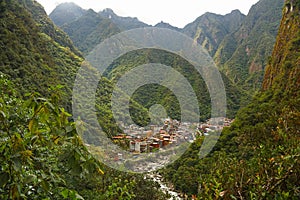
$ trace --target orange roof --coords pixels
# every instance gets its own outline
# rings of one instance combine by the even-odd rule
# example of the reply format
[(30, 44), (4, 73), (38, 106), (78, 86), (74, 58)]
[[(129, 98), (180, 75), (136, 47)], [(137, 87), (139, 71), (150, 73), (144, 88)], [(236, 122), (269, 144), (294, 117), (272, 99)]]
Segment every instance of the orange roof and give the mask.
[(114, 136), (113, 139), (123, 139), (125, 137), (123, 136)]

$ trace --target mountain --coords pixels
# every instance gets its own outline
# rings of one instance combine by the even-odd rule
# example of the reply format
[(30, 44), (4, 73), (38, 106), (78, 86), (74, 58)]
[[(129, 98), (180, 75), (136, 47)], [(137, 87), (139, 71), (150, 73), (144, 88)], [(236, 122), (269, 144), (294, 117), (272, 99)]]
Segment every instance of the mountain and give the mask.
[(49, 16), (52, 21), (58, 26), (61, 26), (67, 23), (74, 21), (83, 15), (87, 11), (83, 9), (75, 4), (71, 2), (69, 3), (64, 3), (60, 4), (51, 12)]
[[(182, 32), (193, 38), (206, 49), (214, 59), (217, 65), (226, 75), (232, 82), (251, 94), (260, 88), (267, 59), (271, 54), (281, 17), (281, 8), (283, 4), (282, 0), (260, 0), (257, 4), (252, 6), (247, 16), (243, 15), (239, 10), (234, 10), (230, 13), (226, 15), (219, 15), (211, 13), (206, 13), (198, 18), (193, 22), (180, 29), (164, 22), (159, 23), (154, 27), (167, 28)], [(148, 25), (140, 21), (136, 18), (118, 16), (110, 9), (106, 9), (98, 13), (97, 17), (95, 12), (91, 10), (83, 12), (78, 6), (70, 3), (59, 5), (50, 15), (53, 20), (70, 36), (74, 43), (80, 50), (86, 54), (97, 44), (106, 38), (121, 31), (135, 28), (148, 27)]]
[(245, 17), (240, 11), (235, 10), (228, 14), (223, 16), (211, 13), (206, 13), (198, 18), (193, 22), (187, 25), (183, 29), (183, 33), (184, 33), (193, 38), (200, 44), (207, 49), (209, 53), (213, 56), (217, 50), (220, 44), (227, 35), (237, 30), (241, 25)]
[[(8, 77), (18, 89), (17, 91), (21, 97), (27, 94), (35, 93), (49, 99), (54, 93), (54, 89), (60, 88), (61, 94), (59, 105), (63, 107), (69, 112), (71, 112), (71, 101), (73, 89), (73, 85), (78, 71), (83, 61), (82, 55), (75, 47), (67, 35), (53, 24), (40, 4), (36, 3), (35, 1), (27, 0), (23, 2), (21, 1), (13, 1), (9, 7), (5, 4), (1, 5), (1, 28), (0, 33), (1, 37), (0, 54), (0, 71)], [(99, 118), (103, 121), (107, 120), (109, 123), (102, 123), (101, 125), (107, 127), (103, 129), (112, 134), (118, 134), (115, 132), (111, 133), (113, 128), (115, 131), (117, 126), (113, 122), (113, 118), (107, 102), (105, 101), (106, 97), (101, 96), (97, 108), (101, 109), (101, 114)], [(99, 89), (99, 93), (107, 93), (112, 90), (110, 81), (104, 81), (101, 88)], [(140, 105), (134, 104), (133, 107), (138, 112), (144, 109)], [(98, 14), (91, 11), (87, 11), (87, 17), (95, 15), (98, 16)], [(106, 19), (100, 18), (100, 21), (104, 27)], [(86, 31), (83, 26), (83, 31)]]
[(88, 9), (82, 16), (75, 20), (69, 23), (66, 23), (61, 27), (70, 37), (79, 50), (86, 54), (90, 52), (93, 48), (103, 40), (121, 31), (118, 26), (114, 24), (111, 20), (102, 17), (91, 9)]
[[(87, 10), (85, 10), (73, 3), (64, 3), (60, 4), (51, 12), (49, 16), (57, 26), (61, 27), (64, 25), (66, 25), (78, 20), (81, 17), (86, 14)], [(98, 12), (99, 16), (112, 22), (122, 31), (137, 28), (148, 27), (151, 26), (147, 24), (140, 21), (135, 17), (122, 17), (115, 14), (113, 10), (109, 8), (107, 8), (102, 11)]]
[(280, 22), (282, 16), (281, 11), (283, 4), (283, 0), (260, 0), (258, 3), (252, 6), (248, 14), (241, 25), (238, 30), (226, 36), (224, 40), (221, 43), (214, 57), (217, 64), (224, 73), (234, 82), (242, 86), (244, 90), (251, 91), (256, 90), (260, 88), (262, 82), (264, 70), (267, 63), (268, 58), (271, 54), (275, 41)]
[(198, 18), (193, 22), (187, 25), (183, 28), (183, 32), (198, 41), (201, 45), (207, 49), (217, 65), (224, 74), (232, 81), (250, 93), (259, 90), (263, 79), (263, 75), (267, 59), (271, 54), (279, 26), (281, 17), (282, 17), (281, 10), (283, 4), (283, 0), (260, 0), (258, 3), (252, 6), (247, 16), (243, 15), (240, 11), (236, 10), (224, 16), (211, 13), (206, 13)]
[[(0, 2), (0, 134), (0, 199), (156, 199), (161, 200), (171, 198), (159, 190), (159, 184), (146, 180), (144, 174), (123, 173), (105, 166), (94, 159), (82, 143), (76, 132), (76, 128), (65, 108), (71, 101), (70, 96), (75, 75), (83, 59), (80, 52), (76, 49), (68, 36), (52, 23), (41, 6), (35, 0), (6, 0)], [(286, 0), (283, 9), (283, 15), (272, 55), (268, 60), (261, 90), (245, 108), (241, 109), (231, 127), (225, 128), (212, 152), (205, 158), (199, 160), (199, 150), (205, 136), (198, 135), (196, 140), (180, 159), (160, 171), (164, 180), (172, 182), (172, 187), (192, 198), (209, 199), (299, 199), (300, 159), (300, 89), (300, 0)], [(147, 49), (139, 55), (140, 61), (163, 61), (167, 64), (174, 63), (175, 68), (183, 66), (183, 70), (192, 81), (202, 81), (193, 76), (186, 61), (168, 53), (154, 52)], [(114, 67), (120, 65), (125, 69), (140, 63), (130, 63), (126, 56), (136, 56), (134, 51), (118, 59), (107, 76), (115, 80)], [(111, 88), (110, 82), (106, 79), (103, 86), (98, 88), (103, 94), (104, 101), (110, 101), (110, 96), (106, 94)], [(100, 106), (105, 112), (101, 113), (108, 122), (112, 119), (104, 106)], [(244, 39), (238, 40), (234, 34), (231, 38), (239, 44)], [(66, 95), (59, 96), (59, 87)], [(259, 22), (253, 22), (253, 26)]]
[(153, 27), (164, 28), (165, 28), (180, 32), (181, 32), (181, 29), (177, 27), (171, 25), (171, 24), (161, 21), (162, 22), (158, 23)]
[(91, 9), (85, 10), (73, 3), (62, 3), (57, 6), (50, 14), (49, 16), (57, 26), (58, 26), (65, 32), (69, 35), (72, 40), (79, 50), (85, 54), (87, 54), (98, 44), (103, 40), (121, 31), (123, 26), (120, 26), (113, 21), (124, 23), (121, 22), (127, 23), (128, 26), (138, 26), (142, 23), (135, 19), (127, 18), (123, 18), (116, 15), (113, 11), (109, 9), (105, 9), (104, 11), (97, 13)]
[[(125, 18), (117, 16), (111, 9), (106, 9), (98, 14), (90, 9), (82, 16), (76, 20), (66, 24), (61, 27), (70, 37), (78, 48), (86, 54), (104, 39), (105, 39), (112, 35), (117, 33), (123, 29), (142, 27), (146, 25), (140, 23), (134, 18)], [(156, 52), (152, 51), (141, 51), (145, 54), (137, 56), (135, 61), (128, 61), (124, 58), (117, 62), (119, 66), (114, 66), (115, 68), (119, 67), (121, 72), (128, 70), (133, 66), (134, 66), (138, 63), (140, 64), (146, 61), (152, 60), (152, 62), (161, 62), (170, 65), (179, 65), (175, 61), (179, 59), (174, 57), (174, 63), (171, 62), (172, 59), (168, 56), (167, 52), (163, 52), (160, 59)], [(233, 117), (240, 106), (242, 102), (242, 98), (247, 95), (243, 92), (241, 92), (239, 88), (230, 82), (224, 74), (223, 78), (226, 85), (226, 89), (228, 93), (228, 116)], [(238, 11), (236, 10), (225, 16), (210, 14), (206, 14), (210, 17), (211, 16), (215, 17), (219, 20), (218, 23), (227, 32), (237, 29), (240, 20), (238, 18), (243, 18), (244, 16)], [(209, 108), (210, 103), (206, 93), (204, 92), (201, 94), (205, 94), (202, 98), (199, 96), (200, 103), (203, 113), (202, 118), (203, 120), (209, 116)], [(154, 27), (167, 28), (178, 31), (181, 31), (181, 29), (174, 27), (167, 23), (161, 22)], [(160, 94), (165, 97), (160, 100), (156, 99), (157, 101), (168, 102), (168, 100), (172, 95), (159, 89), (161, 93), (166, 93), (167, 95)], [(170, 116), (177, 118), (179, 118), (179, 109), (172, 108), (173, 112)], [(143, 90), (144, 93), (139, 93), (139, 95), (144, 97), (149, 95), (146, 90)], [(193, 85), (197, 88), (206, 88), (205, 84)], [(191, 73), (192, 74), (186, 76), (192, 79), (196, 79), (196, 75)], [(151, 106), (140, 101), (139, 103), (147, 107)], [(109, 80), (113, 80), (117, 75), (111, 75)], [(224, 23), (228, 23), (228, 27), (224, 27)], [(135, 56), (127, 56), (128, 60)], [(165, 56), (167, 61), (162, 60)], [(138, 96), (135, 100), (139, 99)], [(63, 10), (59, 11), (63, 13)], [(183, 66), (184, 69), (187, 66)], [(174, 104), (170, 104), (169, 107)], [(115, 69), (116, 72), (119, 71)], [(171, 102), (176, 102), (172, 100)]]
[[(155, 49), (141, 49), (143, 50), (134, 51), (126, 54), (115, 61), (114, 61), (103, 75), (113, 82), (117, 82), (122, 75), (136, 67), (149, 63), (160, 63), (173, 68), (186, 78), (193, 88), (198, 99), (199, 108), (201, 112), (200, 120), (205, 120), (210, 117), (210, 105), (211, 107), (210, 97), (204, 80), (191, 64), (181, 57), (172, 53), (166, 51)], [(138, 89), (135, 93), (132, 98), (141, 105), (148, 108), (155, 104), (160, 104), (164, 106), (168, 114), (171, 118), (180, 120), (181, 112), (178, 101), (172, 92), (167, 88), (153, 84), (148, 84)], [(227, 97), (227, 117), (233, 118), (240, 107), (243, 103), (242, 97), (247, 96), (244, 92), (234, 85), (231, 82), (225, 75), (221, 73), (225, 86)], [(190, 115), (194, 117), (196, 113), (191, 112)], [(175, 77), (172, 81), (177, 82)], [(185, 100), (189, 102), (189, 99)]]
[[(209, 156), (200, 160), (198, 156), (203, 139), (197, 140), (181, 159), (161, 172), (165, 178), (172, 182), (175, 188), (191, 196), (196, 196), (200, 199), (216, 199), (220, 198), (229, 199), (298, 199), (300, 194), (299, 189), (300, 167), (300, 139), (299, 135), (300, 125), (300, 13), (300, 0), (286, 0), (283, 9), (283, 15), (273, 51), (266, 68), (262, 89), (253, 99), (249, 105), (239, 111), (232, 125), (224, 129), (221, 136)], [(202, 175), (197, 177), (197, 173)]]
[(105, 18), (112, 20), (122, 31), (136, 28), (149, 27), (147, 24), (140, 21), (135, 17), (134, 18), (130, 17), (123, 17), (116, 15), (112, 9), (107, 8), (102, 11), (99, 12), (100, 15)]

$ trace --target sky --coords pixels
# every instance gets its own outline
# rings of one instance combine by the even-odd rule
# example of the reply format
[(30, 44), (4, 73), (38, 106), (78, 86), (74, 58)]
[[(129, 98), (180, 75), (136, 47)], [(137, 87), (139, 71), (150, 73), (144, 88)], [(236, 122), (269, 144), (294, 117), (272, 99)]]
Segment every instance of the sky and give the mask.
[(181, 28), (187, 24), (193, 22), (198, 17), (206, 12), (210, 12), (223, 15), (229, 13), (235, 9), (239, 9), (242, 13), (247, 14), (251, 6), (258, 2), (260, 0), (36, 0), (43, 5), (47, 13), (50, 14), (53, 9), (59, 4), (65, 2), (73, 2), (83, 8), (86, 9), (92, 8), (96, 12), (100, 11), (106, 8), (112, 8), (117, 15), (125, 17), (129, 16), (132, 17), (137, 17), (139, 20), (151, 25), (154, 25), (162, 21)]

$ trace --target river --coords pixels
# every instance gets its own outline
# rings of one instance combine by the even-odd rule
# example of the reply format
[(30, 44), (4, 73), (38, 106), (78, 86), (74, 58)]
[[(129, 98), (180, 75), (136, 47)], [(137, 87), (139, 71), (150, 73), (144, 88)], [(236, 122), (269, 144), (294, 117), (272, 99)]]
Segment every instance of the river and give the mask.
[(182, 200), (184, 199), (180, 197), (180, 194), (174, 191), (164, 183), (163, 182), (161, 179), (161, 176), (158, 174), (152, 173), (147, 176), (151, 177), (149, 178), (155, 182), (157, 182), (160, 186), (161, 190), (165, 193), (170, 195), (172, 196), (168, 199), (171, 200)]

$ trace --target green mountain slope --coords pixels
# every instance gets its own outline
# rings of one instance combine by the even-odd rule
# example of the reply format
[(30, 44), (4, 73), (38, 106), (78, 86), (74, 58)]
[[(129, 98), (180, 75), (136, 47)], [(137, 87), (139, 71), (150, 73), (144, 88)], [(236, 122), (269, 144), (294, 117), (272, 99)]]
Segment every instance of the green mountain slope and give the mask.
[[(1, 34), (0, 71), (8, 76), (14, 83), (18, 87), (17, 91), (22, 97), (27, 93), (37, 93), (47, 98), (51, 96), (53, 92), (51, 88), (61, 87), (61, 96), (59, 104), (65, 108), (68, 112), (71, 112), (71, 105), (73, 86), (77, 72), (83, 60), (81, 54), (75, 47), (67, 35), (52, 23), (41, 6), (33, 1), (29, 0), (19, 3), (12, 1), (11, 5), (7, 6), (4, 2), (1, 6), (2, 13), (1, 24), (2, 25), (0, 33)], [(118, 134), (120, 130), (115, 123), (110, 106), (110, 102), (107, 100), (108, 96), (100, 95), (97, 99), (97, 109), (99, 112), (99, 121), (104, 130), (111, 136)], [(141, 125), (148, 116), (145, 109), (134, 101), (132, 105), (135, 114), (139, 113), (141, 115), (137, 121)], [(101, 30), (106, 30), (106, 19), (92, 17), (99, 15), (92, 11), (88, 11), (84, 18), (94, 19), (96, 25), (100, 21), (101, 27), (99, 24)], [(113, 90), (111, 81), (104, 80), (98, 92), (100, 94), (106, 93), (111, 94)], [(86, 29), (83, 28), (77, 32), (84, 34)], [(128, 119), (129, 116), (122, 115), (123, 119)], [(95, 35), (98, 36), (98, 29), (91, 31), (96, 31)], [(89, 38), (85, 41), (89, 42), (93, 39)]]
[(207, 49), (211, 56), (215, 56), (214, 55), (225, 36), (237, 30), (240, 26), (245, 16), (236, 9), (229, 14), (223, 16), (211, 13), (206, 13), (198, 18), (193, 22), (187, 25), (183, 29), (183, 33), (184, 33), (193, 38), (200, 44)]
[[(132, 23), (129, 21), (137, 21), (130, 18), (125, 18), (119, 17), (113, 13), (111, 9), (106, 9), (100, 13), (100, 15), (90, 10), (78, 19), (70, 23), (66, 23), (62, 27), (67, 34), (69, 34), (72, 39), (79, 49), (87, 53), (91, 50), (104, 39), (124, 29), (132, 28), (143, 27), (140, 23)], [(132, 66), (150, 61), (160, 63), (165, 63), (168, 65), (174, 65), (178, 66), (182, 63), (178, 62), (176, 63), (177, 57), (172, 61), (167, 52), (153, 51), (144, 52), (144, 56), (140, 54), (135, 57), (135, 61), (131, 60), (133, 56), (125, 57), (129, 59), (129, 60), (122, 58), (121, 61), (116, 62), (120, 66), (114, 66), (122, 72), (130, 70)], [(211, 14), (207, 14), (208, 18), (212, 20), (213, 22), (207, 25), (217, 32), (221, 29), (227, 34), (231, 31), (236, 30), (240, 24), (244, 16), (238, 11), (233, 11), (232, 13), (222, 16)], [(232, 118), (241, 105), (241, 98), (246, 95), (242, 92), (224, 75), (223, 76), (228, 94), (228, 116)], [(203, 120), (209, 117), (210, 109), (209, 110), (210, 101), (206, 93), (204, 96), (198, 95), (201, 107), (200, 109), (203, 114), (202, 118)], [(179, 118), (179, 111), (178, 107), (171, 108), (173, 104), (169, 105), (169, 110), (173, 110), (172, 114), (169, 113), (171, 117)], [(166, 23), (161, 23), (156, 26), (159, 27), (168, 28), (179, 31), (181, 30)], [(192, 80), (196, 79), (196, 75), (190, 71), (187, 71), (185, 75)], [(146, 94), (147, 88), (143, 93), (139, 93), (136, 100), (140, 98), (144, 99), (151, 94)], [(202, 84), (195, 86), (196, 91), (200, 93), (201, 89), (205, 90), (206, 86), (202, 82)], [(174, 102), (176, 101), (169, 101), (171, 93), (162, 97), (162, 102)], [(120, 76), (120, 72), (112, 74), (109, 79), (112, 80), (116, 77)], [(143, 105), (149, 108), (151, 105), (138, 101)], [(219, 27), (215, 29), (215, 24), (214, 19)], [(158, 57), (158, 52), (163, 53)], [(207, 17), (203, 16), (204, 21)], [(201, 20), (197, 23), (202, 24)], [(219, 40), (222, 41), (223, 35)], [(104, 20), (102, 16), (107, 17)], [(111, 23), (112, 20), (116, 23)], [(182, 69), (178, 71), (182, 72)], [(156, 102), (160, 102), (157, 99)], [(191, 30), (187, 28), (186, 30)]]
[(150, 26), (140, 21), (136, 18), (126, 17), (121, 17), (117, 15), (110, 9), (105, 9), (97, 13), (90, 9), (86, 11), (80, 7), (73, 3), (64, 3), (59, 5), (51, 12), (49, 16), (57, 26), (60, 26), (70, 37), (74, 43), (83, 53), (87, 54), (98, 44), (103, 40), (121, 31), (127, 30), (135, 28), (147, 27)]
[(249, 13), (238, 30), (232, 33), (222, 41), (214, 58), (222, 70), (231, 80), (240, 85), (245, 89), (249, 91), (256, 90), (260, 88), (262, 82), (264, 70), (267, 63), (267, 59), (271, 54), (280, 22), (281, 16), (281, 11), (283, 4), (283, 0), (261, 0), (250, 9)]
[[(125, 55), (115, 61), (107, 70), (104, 75), (114, 83), (127, 72), (134, 68), (147, 63), (160, 63), (169, 66), (171, 66), (187, 79), (193, 88), (198, 99), (199, 107), (201, 114), (201, 121), (210, 118), (210, 97), (205, 83), (203, 79), (193, 66), (181, 57), (165, 51), (154, 49), (143, 49), (141, 50), (132, 52)], [(162, 104), (171, 118), (180, 120), (180, 108), (175, 96), (171, 91), (163, 87), (160, 87), (154, 84), (144, 86), (137, 91), (132, 98), (134, 100), (147, 108), (155, 104)], [(241, 97), (246, 95), (234, 85), (231, 82), (224, 74), (221, 74), (224, 82), (227, 96), (227, 116), (233, 118), (242, 103)], [(192, 117), (196, 113), (191, 113)], [(174, 82), (176, 82), (175, 78)]]
[(293, 98), (297, 97), (299, 94), (298, 90), (300, 85), (299, 84), (300, 57), (300, 35), (299, 31), (300, 23), (297, 17), (297, 11), (300, 12), (297, 9), (299, 5), (299, 1), (291, 1), (286, 3), (283, 11), (284, 17), (281, 23), (281, 27), (277, 39), (272, 56), (267, 66), (263, 84), (263, 90), (270, 90), (278, 88), (287, 88), (288, 92), (289, 91), (297, 92), (291, 97)]
[[(1, 38), (0, 67), (0, 71), (8, 76), (18, 88), (17, 90), (22, 97), (27, 93), (38, 93), (45, 97), (49, 97), (53, 94), (50, 88), (54, 88), (59, 85), (62, 93), (59, 104), (64, 107), (67, 111), (71, 112), (71, 100), (73, 88), (73, 84), (75, 80), (77, 72), (83, 60), (80, 52), (75, 47), (67, 35), (52, 23), (41, 6), (33, 1), (29, 0), (20, 2), (13, 1), (9, 6), (4, 3), (1, 6), (1, 28), (0, 32)], [(105, 130), (112, 135), (119, 134), (110, 111), (104, 96), (100, 96), (97, 107), (101, 107), (100, 121), (104, 121), (109, 123), (101, 123)], [(109, 90), (111, 83), (106, 81), (99, 90), (99, 93)], [(134, 104), (137, 112), (144, 109), (141, 106)], [(91, 15), (96, 14), (91, 11)], [(106, 20), (101, 18), (101, 22)], [(106, 27), (105, 23), (101, 24)]]
[[(0, 199), (103, 199), (165, 199), (166, 197), (153, 182), (146, 180), (141, 175), (127, 174), (108, 168), (94, 159), (84, 146), (81, 139), (77, 136), (75, 125), (66, 109), (70, 110), (72, 86), (78, 69), (83, 59), (66, 34), (56, 27), (47, 16), (40, 4), (32, 0), (6, 0), (0, 2), (0, 85)], [(110, 84), (99, 87), (100, 92), (105, 91)], [(109, 116), (103, 116), (109, 121)], [(107, 110), (103, 106), (104, 110), (103, 115)], [(57, 83), (62, 86), (56, 87)], [(66, 94), (60, 95), (61, 91)]]
[(23, 94), (27, 92), (38, 92), (47, 97), (52, 93), (48, 89), (56, 85), (62, 85), (65, 93), (65, 97), (62, 103), (64, 105), (70, 105), (70, 101), (72, 86), (78, 68), (82, 59), (81, 54), (73, 45), (70, 39), (50, 21), (42, 7), (34, 1), (27, 0), (25, 1), (5, 1), (1, 2), (0, 33), (1, 37), (0, 50), (0, 71), (8, 75), (11, 80), (17, 85), (19, 92)]
[[(168, 28), (182, 32), (193, 38), (200, 44), (207, 49), (210, 54), (214, 59), (216, 63), (229, 79), (250, 93), (256, 91), (260, 88), (267, 59), (271, 54), (278, 28), (281, 16), (282, 0), (261, 0), (251, 8), (247, 16), (243, 15), (240, 11), (236, 10), (224, 16), (211, 13), (206, 13), (198, 18), (193, 22), (185, 26), (182, 30), (163, 23), (155, 25), (158, 27)], [(110, 9), (106, 9), (98, 13), (102, 17), (109, 21), (101, 21), (98, 16), (90, 11), (89, 16), (82, 16), (79, 6), (72, 5), (66, 7), (63, 3), (49, 15), (59, 23), (64, 20), (68, 21), (62, 28), (68, 33), (77, 47), (86, 54), (97, 44), (104, 39), (123, 30), (135, 28), (146, 27), (149, 26), (135, 18), (118, 16)]]
[(114, 24), (111, 20), (102, 17), (91, 9), (89, 9), (80, 17), (76, 20), (69, 23), (64, 24), (61, 28), (68, 34), (76, 46), (83, 52), (87, 54), (98, 44), (103, 40), (121, 31), (120, 30), (119, 27)]
[(286, 0), (282, 19), (272, 56), (267, 67), (263, 83), (263, 90), (257, 94), (250, 104), (239, 111), (234, 123), (228, 128), (224, 129), (218, 143), (208, 157), (199, 161), (198, 154), (202, 139), (195, 142), (182, 158), (162, 172), (166, 178), (172, 182), (178, 190), (190, 195), (197, 194), (198, 199), (216, 199), (220, 198), (229, 199), (299, 199), (300, 159), (300, 139), (299, 135), (300, 125), (300, 61), (300, 39), (300, 1)]

